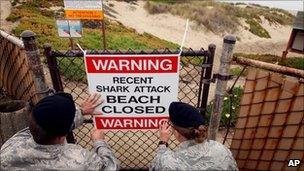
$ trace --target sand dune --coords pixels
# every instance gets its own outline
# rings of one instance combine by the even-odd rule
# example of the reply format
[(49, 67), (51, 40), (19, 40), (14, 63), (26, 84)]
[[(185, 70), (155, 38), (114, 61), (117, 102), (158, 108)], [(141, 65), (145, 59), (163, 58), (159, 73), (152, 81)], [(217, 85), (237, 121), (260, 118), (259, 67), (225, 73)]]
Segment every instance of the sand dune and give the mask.
[[(159, 14), (151, 15), (143, 8), (145, 1), (139, 1), (135, 4), (116, 1), (109, 1), (105, 3), (114, 11), (107, 17), (120, 22), (125, 26), (133, 28), (140, 33), (146, 32), (169, 41), (180, 44), (185, 28), (186, 19), (166, 13), (167, 14)], [(265, 53), (281, 55), (287, 44), (291, 30), (291, 26), (274, 25), (270, 25), (267, 20), (263, 19), (262, 26), (267, 29), (272, 38), (271, 39), (261, 38), (242, 28), (241, 27), (237, 33), (233, 34), (239, 38), (236, 44), (235, 52), (252, 53)], [(209, 43), (213, 43), (217, 45), (217, 56), (219, 57), (221, 49), (223, 38), (225, 34), (221, 35), (218, 35), (206, 30), (203, 26), (197, 26), (194, 22), (190, 22), (190, 26), (185, 43), (185, 47), (191, 47), (194, 49), (207, 48)], [(242, 25), (247, 25), (244, 21)], [(218, 61), (216, 61), (217, 66)]]

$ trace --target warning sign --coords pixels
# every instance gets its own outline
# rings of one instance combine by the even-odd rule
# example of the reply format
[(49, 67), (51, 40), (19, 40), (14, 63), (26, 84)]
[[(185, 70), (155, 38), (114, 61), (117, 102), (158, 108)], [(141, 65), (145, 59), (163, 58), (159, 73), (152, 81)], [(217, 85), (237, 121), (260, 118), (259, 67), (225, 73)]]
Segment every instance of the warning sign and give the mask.
[(65, 37), (78, 38), (82, 36), (82, 26), (80, 20), (56, 20), (57, 27), (58, 29), (58, 33), (59, 37)]
[(168, 108), (171, 102), (177, 100), (178, 90), (179, 68), (179, 54), (167, 54), (165, 55), (85, 55), (85, 61), (90, 94), (91, 93), (100, 93), (105, 101), (96, 111), (100, 115), (96, 115), (94, 119), (96, 127), (100, 129), (158, 129), (160, 123), (167, 120), (168, 116)]
[(64, 0), (65, 11), (65, 15), (67, 19), (84, 19), (99, 20), (103, 20), (104, 16), (104, 14), (102, 8), (102, 0)]
[(104, 16), (103, 11), (89, 10), (65, 10), (65, 15), (67, 19), (84, 19), (99, 20), (103, 20)]

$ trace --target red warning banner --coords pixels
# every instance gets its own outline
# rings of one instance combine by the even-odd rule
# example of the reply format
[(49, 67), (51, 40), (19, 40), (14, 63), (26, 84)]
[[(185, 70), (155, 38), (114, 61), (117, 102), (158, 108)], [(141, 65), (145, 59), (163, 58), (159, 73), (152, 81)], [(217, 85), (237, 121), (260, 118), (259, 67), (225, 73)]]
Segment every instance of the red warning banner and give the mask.
[(119, 57), (105, 56), (101, 57), (87, 56), (86, 61), (88, 73), (176, 73), (178, 68), (178, 55), (166, 56), (158, 56), (152, 55), (150, 56), (145, 56), (133, 57), (123, 56)]
[(110, 130), (116, 129), (120, 130), (125, 129), (125, 130), (136, 129), (158, 129), (161, 123), (167, 121), (168, 119), (168, 117), (113, 117), (99, 116), (95, 116), (95, 122), (97, 129), (112, 129)]

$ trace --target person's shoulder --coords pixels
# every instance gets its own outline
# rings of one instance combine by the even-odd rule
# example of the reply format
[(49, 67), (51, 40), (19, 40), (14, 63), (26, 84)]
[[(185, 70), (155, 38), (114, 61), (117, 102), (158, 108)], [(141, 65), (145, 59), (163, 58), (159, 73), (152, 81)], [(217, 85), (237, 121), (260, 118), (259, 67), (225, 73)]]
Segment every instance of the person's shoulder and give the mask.
[(231, 154), (230, 151), (226, 146), (219, 142), (212, 140), (206, 140), (205, 144), (204, 142), (205, 146), (206, 146), (212, 149), (216, 152), (217, 151), (220, 153), (224, 154), (224, 152), (229, 154), (229, 155)]
[(69, 144), (71, 143), (64, 145), (64, 153), (67, 157), (76, 158), (79, 160), (91, 160), (93, 158), (97, 159), (96, 158), (96, 157), (98, 158), (97, 154), (93, 152), (89, 151), (89, 150), (84, 148), (79, 145), (75, 144)]
[(211, 140), (207, 140), (206, 139), (205, 144), (207, 144), (211, 146), (216, 146), (224, 148), (226, 148), (223, 144), (217, 141)]
[(90, 153), (90, 151), (84, 148), (79, 145), (75, 144), (68, 143), (64, 145), (64, 151), (67, 153), (72, 155), (74, 153), (78, 153), (85, 154)]

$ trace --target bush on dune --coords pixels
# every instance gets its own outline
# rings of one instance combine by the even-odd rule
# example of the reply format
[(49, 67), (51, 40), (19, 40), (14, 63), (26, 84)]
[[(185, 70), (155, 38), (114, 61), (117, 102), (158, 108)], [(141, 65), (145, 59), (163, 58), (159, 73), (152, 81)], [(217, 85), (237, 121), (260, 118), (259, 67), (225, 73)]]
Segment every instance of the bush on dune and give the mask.
[(227, 32), (232, 33), (236, 32), (241, 25), (240, 23), (241, 19), (245, 19), (246, 23), (249, 24), (249, 31), (254, 34), (260, 37), (266, 38), (270, 38), (270, 36), (266, 29), (263, 28), (261, 24), (263, 16), (270, 24), (290, 25), (293, 19), (293, 15), (286, 11), (281, 9), (273, 8), (266, 7), (258, 5), (247, 5), (245, 8), (237, 6), (240, 4), (233, 4), (221, 2), (211, 1), (213, 0), (198, 1), (182, 0), (184, 1), (172, 0), (151, 0), (147, 1), (144, 7), (150, 14), (169, 13), (187, 18), (191, 20), (196, 22), (198, 25), (202, 25), (211, 31), (218, 34)]

